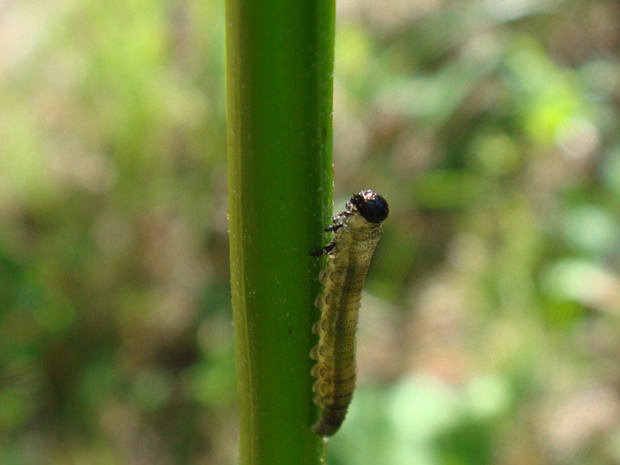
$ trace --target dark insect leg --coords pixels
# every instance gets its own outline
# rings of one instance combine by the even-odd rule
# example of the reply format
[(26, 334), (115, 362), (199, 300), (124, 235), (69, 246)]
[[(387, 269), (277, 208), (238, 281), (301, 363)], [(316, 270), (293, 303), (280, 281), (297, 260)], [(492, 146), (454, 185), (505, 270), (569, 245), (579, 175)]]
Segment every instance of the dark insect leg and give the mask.
[(324, 247), (318, 249), (313, 251), (310, 256), (319, 256), (324, 254), (328, 254), (333, 250), (335, 246), (335, 242), (330, 242), (329, 244)]
[(329, 232), (335, 232), (343, 226), (343, 223), (338, 223), (336, 224), (330, 225), (325, 228), (324, 231)]

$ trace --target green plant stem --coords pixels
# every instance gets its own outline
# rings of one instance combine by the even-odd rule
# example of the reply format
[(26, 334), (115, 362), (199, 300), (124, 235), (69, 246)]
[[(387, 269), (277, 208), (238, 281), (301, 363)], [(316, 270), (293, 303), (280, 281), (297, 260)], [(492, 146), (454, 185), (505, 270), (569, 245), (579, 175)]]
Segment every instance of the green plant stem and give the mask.
[(317, 415), (312, 403), (309, 350), (316, 341), (310, 331), (312, 322), (318, 318), (313, 302), (320, 289), (316, 279), (321, 263), (309, 255), (312, 250), (324, 245), (325, 235), (322, 231), (332, 210), (332, 89), (334, 22), (334, 0), (227, 0), (227, 51), (230, 249), (232, 293), (235, 330), (240, 424), (240, 464), (299, 465), (317, 463), (322, 449), (320, 439), (309, 430)]

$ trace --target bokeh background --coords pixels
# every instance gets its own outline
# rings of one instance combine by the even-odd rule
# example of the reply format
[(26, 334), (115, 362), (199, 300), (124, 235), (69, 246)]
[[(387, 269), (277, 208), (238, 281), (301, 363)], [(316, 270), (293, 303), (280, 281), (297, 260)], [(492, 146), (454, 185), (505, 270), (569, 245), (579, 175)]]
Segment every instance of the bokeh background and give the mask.
[[(371, 187), (388, 198), (392, 211), (368, 278), (360, 328), (359, 383), (347, 422), (329, 444), (329, 464), (458, 465), (619, 464), (620, 454), (620, 3), (608, 0), (339, 0), (335, 84), (335, 163), (336, 209), (352, 192)], [(228, 269), (226, 174), (224, 8), (223, 0), (52, 1), (0, 0), (0, 464), (33, 465), (235, 464), (237, 453), (233, 338)]]

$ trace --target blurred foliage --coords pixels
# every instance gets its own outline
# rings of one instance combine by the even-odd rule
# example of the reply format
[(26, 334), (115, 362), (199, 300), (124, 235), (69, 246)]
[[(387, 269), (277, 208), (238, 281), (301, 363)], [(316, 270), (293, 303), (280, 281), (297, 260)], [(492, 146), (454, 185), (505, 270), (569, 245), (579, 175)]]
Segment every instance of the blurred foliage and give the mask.
[[(620, 253), (620, 120), (620, 5), (614, 1), (416, 0), (339, 0), (335, 88), (335, 166), (337, 209), (352, 192), (371, 187), (390, 200), (391, 214), (368, 280), (360, 331), (359, 386), (346, 424), (329, 444), (329, 463), (417, 465), (552, 464), (607, 464), (620, 462)], [(235, 391), (227, 252), (223, 1), (170, 1), (106, 2), (65, 0), (44, 2), (5, 1), (0, 9), (0, 412), (0, 464), (115, 464), (234, 463), (236, 451)]]

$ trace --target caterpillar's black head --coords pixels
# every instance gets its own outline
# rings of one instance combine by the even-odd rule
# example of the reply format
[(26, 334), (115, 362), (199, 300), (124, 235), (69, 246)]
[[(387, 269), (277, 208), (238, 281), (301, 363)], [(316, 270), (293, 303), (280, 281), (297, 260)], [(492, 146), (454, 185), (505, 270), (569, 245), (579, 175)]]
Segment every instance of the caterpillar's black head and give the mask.
[(383, 197), (371, 190), (366, 190), (352, 196), (350, 202), (357, 210), (361, 214), (363, 218), (372, 223), (380, 223), (387, 218), (389, 211), (388, 203)]

